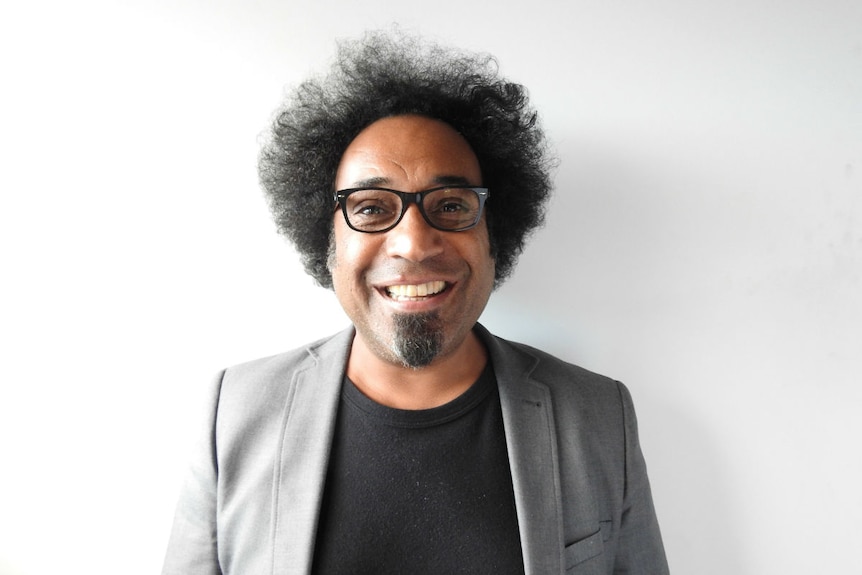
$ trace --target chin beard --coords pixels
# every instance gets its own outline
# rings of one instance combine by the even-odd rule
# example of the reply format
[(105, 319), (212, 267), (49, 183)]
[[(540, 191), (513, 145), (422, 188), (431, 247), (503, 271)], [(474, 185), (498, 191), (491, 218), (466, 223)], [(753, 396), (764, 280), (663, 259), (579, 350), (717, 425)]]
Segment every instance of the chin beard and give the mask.
[(417, 369), (429, 365), (441, 351), (443, 344), (443, 334), (442, 323), (437, 312), (428, 312), (430, 313), (397, 314), (393, 316), (395, 335), (392, 349), (401, 362), (407, 367)]

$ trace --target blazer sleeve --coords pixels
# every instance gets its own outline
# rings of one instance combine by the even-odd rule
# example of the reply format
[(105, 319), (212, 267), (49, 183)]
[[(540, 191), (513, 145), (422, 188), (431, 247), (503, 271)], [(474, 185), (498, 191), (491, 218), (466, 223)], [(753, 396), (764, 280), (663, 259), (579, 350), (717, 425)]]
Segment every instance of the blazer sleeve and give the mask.
[(218, 469), (215, 440), (215, 431), (219, 400), (224, 371), (216, 379), (209, 391), (203, 431), (194, 448), (190, 468), (181, 490), (163, 567), (162, 575), (221, 575), (217, 547), (217, 489)]
[(661, 575), (669, 572), (665, 553), (651, 493), (645, 461), (639, 442), (636, 416), (631, 396), (624, 384), (618, 383), (623, 413), (625, 430), (625, 487), (619, 537), (618, 552), (614, 562), (614, 574), (625, 574)]

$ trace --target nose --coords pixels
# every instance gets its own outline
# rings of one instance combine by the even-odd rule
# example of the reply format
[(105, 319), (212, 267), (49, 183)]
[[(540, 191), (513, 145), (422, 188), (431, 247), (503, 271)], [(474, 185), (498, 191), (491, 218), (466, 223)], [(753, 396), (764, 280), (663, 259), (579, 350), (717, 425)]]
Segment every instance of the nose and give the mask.
[(399, 223), (391, 230), (387, 232), (386, 245), (387, 254), (391, 257), (399, 257), (412, 261), (419, 262), (438, 255), (444, 251), (442, 232), (432, 227), (426, 222), (417, 205), (413, 204), (408, 207)]

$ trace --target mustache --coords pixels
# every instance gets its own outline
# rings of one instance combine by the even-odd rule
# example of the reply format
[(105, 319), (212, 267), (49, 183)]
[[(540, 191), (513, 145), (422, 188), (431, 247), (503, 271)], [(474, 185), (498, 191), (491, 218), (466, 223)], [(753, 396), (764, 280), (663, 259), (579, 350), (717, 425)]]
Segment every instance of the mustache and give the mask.
[(368, 271), (366, 275), (367, 280), (372, 283), (376, 283), (398, 277), (436, 276), (449, 277), (460, 275), (461, 268), (446, 262), (429, 260), (420, 263), (412, 262), (396, 262), (390, 261), (379, 265)]

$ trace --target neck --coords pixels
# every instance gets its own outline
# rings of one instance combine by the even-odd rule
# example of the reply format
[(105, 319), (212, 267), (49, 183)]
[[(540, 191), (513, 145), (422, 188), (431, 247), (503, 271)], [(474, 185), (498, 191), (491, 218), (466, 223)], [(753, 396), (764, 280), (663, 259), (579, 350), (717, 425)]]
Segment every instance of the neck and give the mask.
[(420, 368), (411, 368), (387, 361), (376, 354), (369, 348), (358, 333), (354, 339), (347, 365), (347, 375), (360, 391), (375, 402), (389, 407), (411, 410), (428, 409), (445, 404), (462, 394), (478, 379), (487, 361), (487, 352), (478, 337), (471, 331), (460, 345), (452, 352), (437, 358), (430, 365)]

